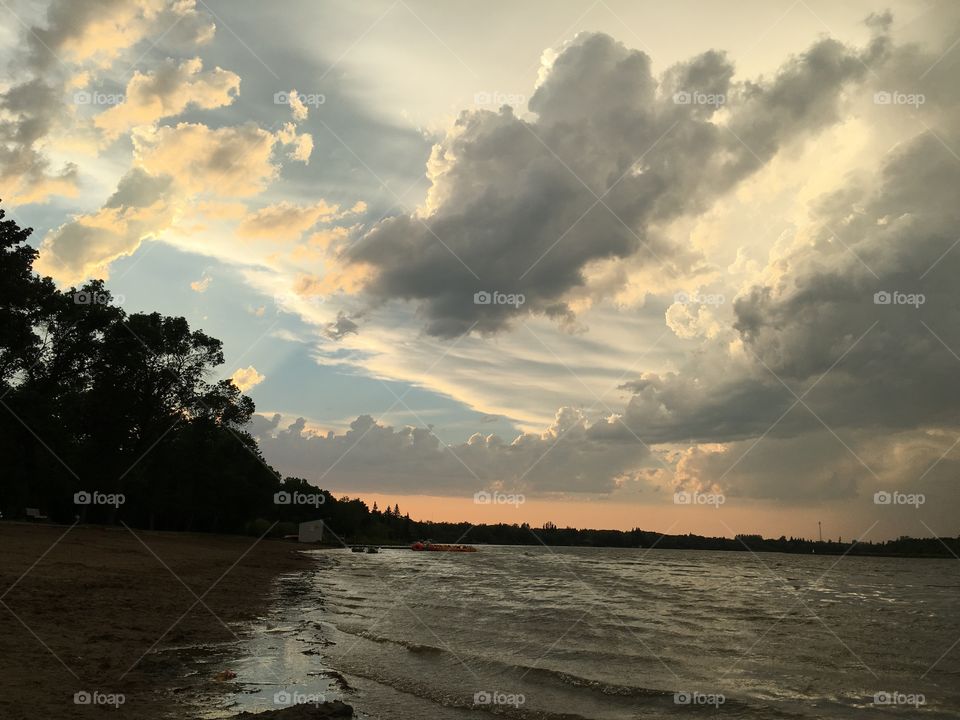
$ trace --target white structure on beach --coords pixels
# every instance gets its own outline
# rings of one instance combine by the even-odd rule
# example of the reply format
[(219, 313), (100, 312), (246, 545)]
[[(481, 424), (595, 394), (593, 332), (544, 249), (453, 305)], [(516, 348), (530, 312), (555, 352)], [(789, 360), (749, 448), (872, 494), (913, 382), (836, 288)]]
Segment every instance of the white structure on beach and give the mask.
[(299, 524), (298, 541), (302, 543), (312, 543), (321, 541), (323, 537), (323, 526), (324, 524), (322, 520), (315, 520)]

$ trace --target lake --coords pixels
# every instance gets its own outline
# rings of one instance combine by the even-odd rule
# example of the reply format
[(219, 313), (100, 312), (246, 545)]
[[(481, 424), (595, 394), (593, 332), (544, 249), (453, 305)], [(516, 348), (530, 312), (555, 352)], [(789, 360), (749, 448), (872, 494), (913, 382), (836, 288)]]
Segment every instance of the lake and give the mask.
[(283, 578), (275, 616), (253, 631), (237, 672), (251, 690), (233, 699), (243, 709), (258, 710), (293, 701), (340, 698), (356, 707), (358, 717), (409, 718), (478, 718), (486, 712), (517, 718), (681, 718), (708, 714), (733, 718), (835, 718), (871, 716), (960, 717), (960, 564), (955, 561), (690, 551), (481, 546), (478, 553), (420, 553), (390, 549), (374, 555), (312, 550), (318, 566), (310, 575)]

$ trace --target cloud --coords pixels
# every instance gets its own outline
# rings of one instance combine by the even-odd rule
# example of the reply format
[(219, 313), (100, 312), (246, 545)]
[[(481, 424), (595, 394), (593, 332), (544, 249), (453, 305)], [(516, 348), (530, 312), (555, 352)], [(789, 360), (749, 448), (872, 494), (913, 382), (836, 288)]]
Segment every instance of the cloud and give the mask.
[(278, 133), (278, 138), (282, 144), (290, 146), (290, 150), (288, 156), (291, 159), (308, 164), (313, 148), (313, 141), (312, 136), (306, 133), (298, 134), (296, 131), (296, 126), (292, 123), (287, 123), (282, 127)]
[[(785, 64), (772, 79), (733, 83), (733, 67), (723, 54), (712, 51), (668, 69), (657, 83), (648, 57), (601, 34), (580, 34), (556, 55), (529, 102), (534, 119), (519, 119), (512, 110), (464, 112), (442, 142), (435, 146), (426, 169), (432, 186), (422, 209), (381, 221), (344, 253), (344, 260), (372, 266), (376, 272), (364, 289), (375, 302), (399, 299), (416, 302), (429, 334), (445, 337), (460, 335), (472, 327), (483, 333), (498, 332), (526, 313), (542, 314), (572, 325), (571, 294), (586, 284), (586, 268), (597, 261), (634, 257), (678, 275), (695, 260), (686, 249), (669, 243), (658, 231), (666, 222), (703, 211), (710, 203), (770, 161), (784, 145), (807, 136), (837, 120), (843, 89), (866, 76), (864, 63), (879, 60), (887, 45), (878, 37), (863, 51), (855, 51), (827, 38)], [(524, 295), (525, 304), (476, 303), (473, 296), (482, 291)], [(680, 92), (725, 99), (724, 105), (677, 102)]]
[[(940, 465), (951, 451), (960, 427), (955, 416), (960, 397), (955, 378), (960, 366), (960, 309), (955, 301), (955, 278), (960, 272), (960, 253), (956, 253), (960, 211), (952, 198), (960, 182), (960, 162), (949, 148), (960, 146), (960, 95), (952, 78), (957, 66), (948, 64), (927, 76), (924, 87), (928, 105), (914, 111), (874, 102), (875, 87), (865, 87), (852, 100), (880, 141), (889, 133), (900, 142), (875, 159), (876, 169), (837, 179), (836, 188), (814, 199), (806, 220), (770, 249), (768, 262), (749, 274), (733, 299), (730, 326), (706, 322), (688, 307), (670, 307), (666, 320), (678, 335), (698, 340), (697, 351), (674, 372), (646, 373), (624, 385), (632, 392), (623, 422), (645, 441), (656, 444), (695, 442), (678, 466), (680, 481), (720, 485), (729, 494), (791, 502), (859, 497), (881, 488), (920, 491), (941, 502), (957, 502), (957, 493), (944, 482)], [(902, 78), (919, 78), (953, 41), (952, 36), (942, 46), (890, 48), (884, 61), (873, 66), (877, 88), (907, 87)]]
[[(242, 207), (216, 198), (250, 197), (262, 191), (280, 172), (273, 158), (273, 149), (280, 140), (278, 136), (251, 124), (213, 129), (199, 123), (181, 123), (174, 126), (135, 128), (131, 135), (134, 147), (134, 167), (121, 179), (115, 192), (99, 212), (81, 215), (48, 234), (43, 240), (38, 266), (60, 282), (77, 282), (91, 276), (108, 277), (110, 263), (122, 256), (133, 254), (145, 238), (158, 237), (181, 217), (196, 209), (210, 217), (233, 219)], [(282, 204), (274, 212), (281, 221), (284, 216)], [(197, 196), (209, 198), (206, 202), (195, 203)]]
[(74, 196), (78, 194), (78, 167), (71, 163), (66, 163), (58, 170), (51, 169), (51, 163), (40, 148), (47, 135), (62, 122), (63, 108), (62, 101), (56, 88), (40, 79), (33, 79), (0, 93), (0, 183), (4, 188), (4, 199), (15, 204), (42, 202), (55, 195)]
[(107, 68), (126, 50), (146, 38), (166, 32), (170, 39), (181, 43), (202, 44), (213, 38), (215, 27), (208, 16), (197, 11), (195, 0), (93, 0), (89, 2), (76, 2), (72, 0), (54, 0), (47, 9), (45, 26), (32, 28), (27, 38), (30, 51), (30, 62), (39, 69), (46, 69), (61, 61), (77, 64), (87, 64), (100, 68)]
[(40, 255), (36, 263), (38, 272), (52, 276), (62, 283), (76, 284), (90, 277), (109, 277), (109, 265), (119, 257), (132, 254), (145, 238), (157, 236), (170, 226), (174, 219), (169, 178), (155, 178), (138, 169), (129, 171), (120, 181), (116, 191), (99, 211), (83, 214), (51, 231), (40, 244)]
[(339, 311), (335, 320), (326, 324), (324, 330), (324, 334), (329, 338), (333, 340), (340, 340), (348, 334), (356, 334), (359, 330), (359, 325), (348, 317), (345, 312)]
[(222, 196), (244, 197), (259, 193), (277, 176), (278, 168), (271, 160), (272, 149), (277, 139), (275, 135), (252, 124), (214, 129), (198, 123), (180, 123), (176, 125), (157, 128), (138, 128), (132, 133), (135, 163), (153, 176), (166, 175), (174, 177), (185, 192), (192, 194), (211, 193)]
[[(877, 435), (871, 431), (845, 433), (845, 442), (859, 450), (855, 456), (822, 425), (820, 430), (789, 438), (769, 437), (759, 444), (752, 440), (718, 445), (707, 444), (692, 447), (680, 453), (673, 482), (675, 488), (691, 491), (724, 493), (731, 504), (751, 499), (761, 500), (787, 506), (821, 506), (825, 503), (850, 503), (847, 509), (865, 517), (864, 528), (879, 519), (872, 498), (877, 491), (922, 493), (943, 522), (950, 522), (951, 510), (960, 500), (960, 490), (954, 481), (960, 459), (955, 447), (956, 433), (937, 430), (919, 430)], [(910, 528), (922, 526), (913, 519)], [(907, 514), (915, 514), (915, 509), (906, 507)], [(869, 460), (866, 465), (857, 455)]]
[(204, 273), (200, 279), (190, 283), (191, 290), (198, 293), (205, 293), (209, 287), (213, 279), (212, 277)]
[(245, 203), (214, 200), (202, 200), (196, 204), (196, 209), (199, 215), (206, 219), (232, 221), (238, 221), (244, 218), (248, 213), (248, 209)]
[(265, 379), (265, 376), (257, 371), (255, 367), (251, 365), (245, 368), (239, 368), (232, 374), (230, 378), (237, 387), (243, 392), (245, 392), (259, 384)]
[(308, 432), (303, 418), (279, 430), (279, 414), (270, 419), (256, 415), (252, 428), (266, 456), (276, 460), (283, 472), (300, 476), (322, 486), (355, 491), (391, 491), (445, 495), (471, 495), (481, 489), (494, 488), (533, 495), (557, 492), (611, 493), (631, 482), (630, 469), (642, 466), (649, 461), (647, 450), (639, 443), (608, 442), (593, 431), (608, 421), (589, 422), (582, 412), (562, 407), (551, 426), (538, 433), (522, 433), (508, 443), (496, 435), (475, 434), (465, 443), (446, 446), (426, 427), (396, 427), (380, 424), (368, 415), (358, 416), (344, 433), (319, 434)]
[(76, 284), (87, 278), (94, 277), (105, 278), (109, 276), (109, 264), (120, 257), (132, 254), (143, 239), (156, 235), (169, 225), (170, 218), (166, 207), (160, 206), (149, 208), (104, 208), (94, 214), (82, 215), (52, 231), (41, 244), (41, 255), (36, 264), (39, 273), (51, 275), (66, 284)]
[[(86, 86), (93, 78), (91, 70), (102, 71), (108, 68), (124, 53), (149, 36), (162, 36), (167, 43), (196, 45), (213, 37), (214, 27), (207, 16), (197, 12), (193, 0), (170, 2), (163, 0), (93, 0), (89, 2), (55, 0), (47, 8), (45, 24), (27, 28), (23, 35), (23, 51), (16, 53), (15, 74), (20, 77), (25, 71), (33, 77), (0, 93), (0, 183), (4, 188), (4, 200), (20, 204), (46, 202), (53, 196), (76, 196), (79, 191), (79, 173), (75, 163), (66, 162), (59, 168), (52, 168), (46, 153), (53, 137), (76, 143), (84, 136), (84, 129), (78, 126), (72, 108), (62, 101), (64, 93)], [(116, 112), (108, 111), (110, 119), (125, 111), (114, 108)]]
[(298, 205), (284, 200), (263, 208), (243, 219), (236, 231), (242, 237), (282, 241), (297, 240), (304, 232), (319, 222), (327, 222), (343, 217), (338, 206), (329, 204), (323, 199), (311, 205)]
[(301, 98), (297, 90), (292, 88), (288, 95), (292, 114), (295, 120), (299, 122), (306, 119), (308, 115), (308, 110), (307, 106)]
[(210, 109), (230, 105), (239, 93), (240, 79), (238, 75), (218, 67), (204, 73), (200, 57), (178, 63), (169, 58), (154, 71), (146, 74), (136, 71), (126, 86), (124, 102), (101, 113), (94, 118), (94, 124), (112, 139), (138, 125), (149, 125), (160, 119), (178, 115), (191, 106), (203, 109)]
[[(627, 412), (632, 427), (644, 436), (667, 442), (689, 437), (717, 441), (747, 436), (768, 429), (774, 437), (822, 428), (821, 420), (834, 429), (871, 427), (884, 433), (935, 424), (956, 425), (954, 411), (960, 396), (952, 379), (960, 363), (954, 354), (960, 346), (960, 311), (953, 300), (953, 279), (960, 271), (960, 254), (953, 252), (960, 215), (950, 191), (960, 183), (960, 162), (942, 145), (960, 141), (960, 126), (953, 111), (926, 118), (930, 130), (915, 131), (885, 157), (875, 180), (852, 184), (819, 199), (809, 225), (799, 229), (791, 245), (775, 255), (760, 277), (741, 289), (733, 305), (733, 346), (729, 334), (704, 346), (704, 356), (674, 374), (648, 375), (630, 384), (634, 394)], [(770, 427), (796, 399), (801, 394), (816, 416), (802, 407)], [(897, 304), (894, 293), (923, 297), (922, 304)], [(891, 304), (877, 304), (876, 293), (890, 293)], [(960, 108), (960, 98), (952, 98), (950, 108)]]

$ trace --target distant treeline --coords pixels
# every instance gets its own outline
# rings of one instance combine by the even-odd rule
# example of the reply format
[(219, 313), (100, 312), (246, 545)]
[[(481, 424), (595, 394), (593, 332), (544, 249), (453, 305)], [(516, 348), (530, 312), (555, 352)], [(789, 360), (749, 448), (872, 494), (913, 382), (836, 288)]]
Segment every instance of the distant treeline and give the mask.
[(370, 534), (363, 532), (347, 538), (352, 542), (388, 542), (405, 543), (424, 538), (443, 543), (568, 546), (593, 547), (772, 552), (839, 555), (845, 554), (858, 555), (928, 557), (960, 557), (960, 538), (901, 538), (884, 542), (850, 542), (814, 541), (798, 538), (765, 539), (755, 535), (732, 538), (693, 535), (669, 535), (638, 529), (628, 531), (562, 528), (548, 522), (542, 527), (532, 527), (528, 524), (487, 524), (420, 522), (398, 515), (387, 516), (373, 511), (371, 527), (375, 530)]
[[(28, 518), (65, 522), (125, 523), (138, 528), (280, 535), (296, 532), (298, 522), (323, 518), (330, 542), (408, 543), (418, 539), (467, 543), (729, 550), (843, 553), (849, 545), (792, 539), (765, 540), (756, 536), (734, 539), (660, 535), (649, 531), (588, 530), (521, 525), (414, 522), (396, 506), (382, 510), (351, 498), (338, 499), (298, 478), (284, 478), (266, 463), (254, 438), (245, 429), (255, 410), (254, 403), (229, 380), (209, 381), (213, 371), (225, 361), (220, 341), (190, 327), (185, 319), (150, 313), (127, 313), (116, 305), (101, 280), (64, 291), (32, 270), (38, 252), (25, 243), (32, 231), (21, 228), (0, 210), (0, 512), (5, 519)], [(903, 539), (880, 544), (857, 544), (855, 554), (945, 555), (960, 550), (956, 539)]]

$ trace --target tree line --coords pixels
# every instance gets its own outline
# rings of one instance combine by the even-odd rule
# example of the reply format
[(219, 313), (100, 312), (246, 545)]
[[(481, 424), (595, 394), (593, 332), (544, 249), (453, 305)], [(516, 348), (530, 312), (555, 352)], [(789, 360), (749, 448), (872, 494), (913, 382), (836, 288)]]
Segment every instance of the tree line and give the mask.
[[(229, 380), (210, 380), (224, 360), (222, 341), (190, 327), (185, 318), (123, 311), (100, 279), (63, 290), (32, 269), (39, 252), (26, 242), (33, 230), (21, 227), (0, 209), (0, 512), (6, 520), (41, 516), (56, 522), (122, 523), (146, 529), (282, 535), (295, 532), (299, 521), (324, 519), (330, 542), (406, 543), (425, 538), (440, 542), (641, 548), (851, 553), (850, 544), (752, 536), (711, 538), (695, 535), (663, 536), (654, 532), (559, 528), (551, 522), (536, 530), (527, 524), (481, 524), (414, 521), (396, 505), (383, 511), (356, 498), (336, 497), (301, 478), (283, 476), (268, 464), (247, 428), (256, 405)], [(853, 554), (943, 555), (960, 552), (957, 539), (901, 539), (884, 543), (858, 543)]]
[(318, 511), (334, 531), (355, 533), (372, 516), (360, 500), (337, 499), (297, 478), (284, 478), (265, 461), (254, 438), (245, 430), (256, 408), (231, 380), (210, 380), (216, 368), (225, 363), (221, 341), (191, 327), (184, 318), (152, 313), (127, 313), (113, 302), (113, 296), (100, 279), (60, 291), (49, 277), (41, 277), (32, 269), (39, 252), (26, 242), (33, 230), (21, 227), (0, 209), (0, 511), (8, 519), (43, 516), (57, 522), (125, 523), (140, 528), (238, 533), (273, 527), (273, 534), (289, 531), (295, 522), (318, 517), (317, 506), (276, 504), (277, 492), (303, 489), (324, 500)]

